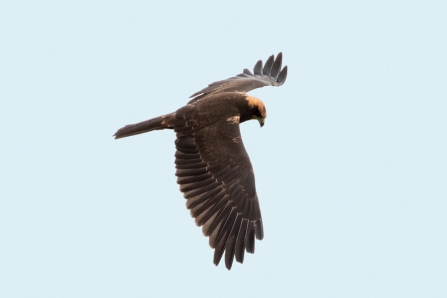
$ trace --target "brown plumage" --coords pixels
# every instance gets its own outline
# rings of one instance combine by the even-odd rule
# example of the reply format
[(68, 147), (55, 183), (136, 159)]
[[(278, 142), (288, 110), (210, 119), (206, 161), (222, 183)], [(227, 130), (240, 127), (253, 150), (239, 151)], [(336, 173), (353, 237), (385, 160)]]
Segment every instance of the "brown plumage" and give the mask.
[(116, 139), (161, 129), (173, 129), (176, 133), (177, 138), (175, 142), (176, 148), (175, 159), (177, 182), (187, 201), (186, 205), (198, 226), (202, 226), (203, 234), (209, 237), (210, 246), (215, 249), (213, 264), (218, 265), (225, 251), (225, 265), (230, 270), (234, 259), (243, 264), (244, 250), (254, 254), (255, 238), (263, 240), (263, 228), (252, 165), (243, 144), (238, 124), (248, 120), (257, 119), (263, 127), (267, 112), (264, 105), (259, 99), (249, 96), (246, 92), (264, 86), (280, 86), (285, 82), (287, 74), (287, 66), (281, 70), (282, 52), (275, 57), (270, 55), (263, 68), (261, 59), (256, 63), (253, 74), (247, 69), (237, 76), (213, 83), (191, 96), (193, 99), (185, 106), (173, 113), (121, 128), (115, 134)]

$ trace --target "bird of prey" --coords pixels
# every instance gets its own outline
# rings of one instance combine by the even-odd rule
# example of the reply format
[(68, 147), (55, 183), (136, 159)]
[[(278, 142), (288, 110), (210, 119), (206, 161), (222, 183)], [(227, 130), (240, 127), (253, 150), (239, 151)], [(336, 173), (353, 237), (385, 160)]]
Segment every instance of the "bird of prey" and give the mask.
[(273, 55), (268, 58), (264, 66), (261, 60), (256, 63), (252, 74), (247, 68), (242, 73), (230, 78), (212, 83), (205, 88), (193, 94), (190, 101), (183, 107), (172, 113), (134, 124), (128, 125), (118, 130), (114, 136), (118, 139), (155, 130), (172, 129), (176, 134), (176, 148), (175, 159), (177, 182), (186, 200), (186, 205), (198, 226), (202, 226), (203, 234), (209, 237), (209, 245), (215, 249), (213, 262), (217, 267), (225, 251), (225, 265), (230, 271), (234, 257), (237, 262), (243, 263), (245, 251), (254, 254), (255, 244), (255, 237), (259, 240), (263, 240), (263, 224), (255, 184), (254, 172), (248, 155), (242, 142), (239, 124), (248, 120), (255, 119), (263, 126), (267, 115), (264, 103), (258, 99), (247, 94), (248, 91), (265, 86), (280, 86), (286, 81), (287, 67), (282, 68), (282, 52), (275, 59)]

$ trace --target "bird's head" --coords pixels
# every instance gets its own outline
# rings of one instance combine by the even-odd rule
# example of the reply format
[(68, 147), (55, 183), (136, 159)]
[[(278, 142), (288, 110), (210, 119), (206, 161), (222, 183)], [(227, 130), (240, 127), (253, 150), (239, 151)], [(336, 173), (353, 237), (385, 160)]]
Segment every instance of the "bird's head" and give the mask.
[(266, 109), (264, 103), (256, 97), (248, 96), (245, 98), (247, 99), (250, 112), (250, 119), (255, 119), (259, 121), (261, 127), (263, 127), (264, 123), (265, 123), (265, 119), (267, 116)]

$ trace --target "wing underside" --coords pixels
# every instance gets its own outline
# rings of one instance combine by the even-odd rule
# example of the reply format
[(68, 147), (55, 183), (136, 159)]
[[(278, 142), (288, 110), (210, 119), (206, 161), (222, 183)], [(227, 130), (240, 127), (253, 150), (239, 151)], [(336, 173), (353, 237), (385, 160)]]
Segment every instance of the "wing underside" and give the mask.
[(276, 58), (272, 55), (268, 58), (264, 66), (262, 60), (259, 60), (254, 67), (252, 74), (247, 68), (240, 74), (234, 77), (211, 83), (205, 88), (195, 93), (191, 96), (192, 100), (187, 103), (192, 103), (203, 98), (208, 94), (218, 92), (247, 92), (254, 89), (266, 86), (280, 86), (285, 82), (287, 75), (287, 66), (281, 69), (282, 65), (282, 53), (279, 53)]
[[(214, 256), (214, 263), (218, 265), (225, 251), (225, 265), (230, 270), (234, 259), (242, 264), (244, 257), (244, 251), (254, 254), (255, 238), (263, 239), (263, 230), (260, 209), (255, 187), (255, 180), (250, 161), (240, 138), (239, 125), (226, 122), (205, 127), (188, 135), (184, 135), (184, 129), (174, 128), (182, 131), (182, 135), (177, 137), (176, 144), (176, 171), (177, 181), (187, 201), (186, 205), (198, 226), (202, 226), (203, 234), (209, 237), (210, 246), (215, 249)], [(226, 134), (219, 134), (219, 125), (226, 125)]]

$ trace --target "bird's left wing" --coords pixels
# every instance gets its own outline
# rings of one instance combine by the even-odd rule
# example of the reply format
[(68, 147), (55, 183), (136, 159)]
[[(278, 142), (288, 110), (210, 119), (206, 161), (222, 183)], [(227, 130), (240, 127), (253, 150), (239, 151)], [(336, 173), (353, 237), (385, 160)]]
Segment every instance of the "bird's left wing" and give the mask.
[(180, 188), (187, 200), (187, 205), (198, 226), (203, 226), (202, 230), (204, 235), (209, 237), (210, 246), (215, 249), (213, 262), (217, 265), (220, 261), (225, 250), (225, 265), (230, 270), (234, 256), (238, 262), (243, 263), (244, 250), (250, 253), (254, 253), (255, 236), (259, 240), (263, 238), (263, 229), (260, 209), (255, 187), (255, 180), (252, 166), (241, 139), (238, 116), (218, 121), (210, 125), (196, 129), (187, 123), (173, 127), (177, 133), (176, 146), (176, 174)]
[(244, 69), (243, 73), (237, 75), (237, 76), (229, 78), (225, 80), (218, 81), (210, 84), (205, 88), (195, 93), (191, 96), (192, 100), (187, 103), (192, 103), (201, 99), (205, 98), (207, 94), (219, 92), (247, 92), (254, 89), (266, 86), (280, 86), (285, 82), (287, 75), (287, 66), (281, 69), (282, 65), (282, 53), (280, 52), (275, 59), (273, 54), (268, 58), (264, 66), (262, 60), (259, 60), (255, 65), (252, 74), (248, 69)]

